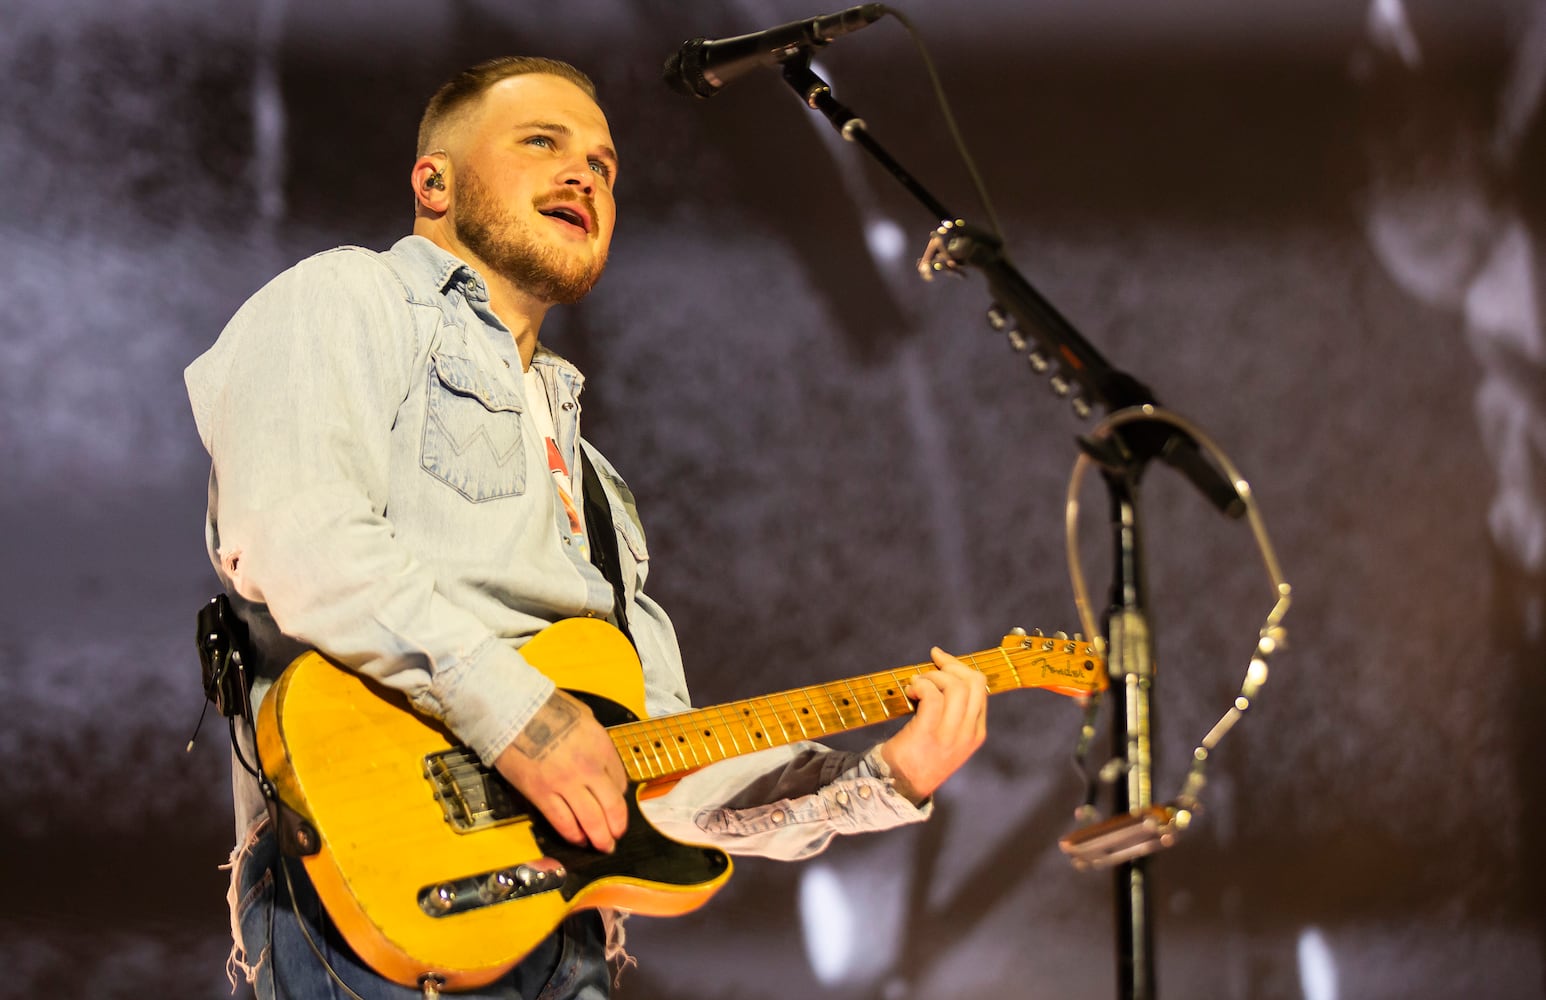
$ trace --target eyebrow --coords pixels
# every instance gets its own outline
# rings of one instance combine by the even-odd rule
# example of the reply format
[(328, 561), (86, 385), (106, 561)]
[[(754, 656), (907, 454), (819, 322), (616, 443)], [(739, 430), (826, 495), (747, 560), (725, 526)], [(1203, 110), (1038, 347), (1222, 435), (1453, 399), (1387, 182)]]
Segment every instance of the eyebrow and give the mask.
[[(574, 131), (568, 126), (561, 123), (534, 120), (520, 123), (514, 126), (515, 130), (535, 129), (554, 133), (567, 137), (574, 137)], [(611, 146), (603, 144), (599, 146), (599, 151), (610, 159), (615, 164), (619, 164), (620, 160), (617, 153)]]

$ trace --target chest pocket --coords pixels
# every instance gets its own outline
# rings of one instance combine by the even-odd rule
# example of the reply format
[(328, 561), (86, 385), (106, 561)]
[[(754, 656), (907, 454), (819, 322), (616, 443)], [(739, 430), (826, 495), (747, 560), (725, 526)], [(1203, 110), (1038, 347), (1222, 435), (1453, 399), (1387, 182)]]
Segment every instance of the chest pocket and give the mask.
[(474, 502), (523, 494), (526, 487), (526, 462), (522, 428), (524, 402), (521, 395), (498, 382), (471, 359), (453, 354), (434, 354), (428, 380), (425, 424), (421, 446), (421, 467)]

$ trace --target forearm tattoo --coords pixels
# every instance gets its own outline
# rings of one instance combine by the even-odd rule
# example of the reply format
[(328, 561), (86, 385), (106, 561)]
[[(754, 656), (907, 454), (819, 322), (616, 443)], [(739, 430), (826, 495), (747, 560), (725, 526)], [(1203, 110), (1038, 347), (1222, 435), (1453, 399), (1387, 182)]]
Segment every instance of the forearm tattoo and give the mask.
[(579, 707), (556, 692), (520, 731), (514, 742), (515, 748), (529, 758), (540, 759), (553, 748), (564, 735), (578, 724), (581, 717)]

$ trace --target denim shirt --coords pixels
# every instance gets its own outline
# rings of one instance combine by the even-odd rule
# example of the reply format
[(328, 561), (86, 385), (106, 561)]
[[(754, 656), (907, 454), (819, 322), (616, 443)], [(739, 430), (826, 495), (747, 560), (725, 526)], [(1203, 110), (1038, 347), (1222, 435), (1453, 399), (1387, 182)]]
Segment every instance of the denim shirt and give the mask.
[[(510, 331), (491, 310), (486, 283), (472, 267), (421, 237), (409, 236), (384, 253), (346, 246), (311, 257), (271, 281), (238, 311), (214, 345), (187, 369), (186, 382), (200, 436), (212, 457), (206, 542), (215, 570), (249, 629), (255, 660), (254, 705), (292, 659), (310, 647), (402, 693), (491, 765), (551, 694), (555, 685), (522, 658), (520, 646), (550, 623), (576, 616), (609, 617), (615, 600), (610, 584), (575, 543), (523, 385), (521, 360)], [(712, 764), (645, 806), (651, 821), (676, 838), (717, 844), (730, 851), (791, 858), (818, 852), (838, 832), (881, 829), (924, 818), (887, 780), (878, 753), (848, 754), (801, 744)], [(584, 446), (597, 470), (616, 530), (629, 625), (644, 669), (646, 709), (652, 718), (690, 705), (675, 634), (665, 613), (644, 591), (650, 557), (632, 494), (611, 464), (579, 436), (581, 373), (541, 347), (531, 361), (547, 390), (558, 449), (572, 471)], [(263, 812), (255, 781), (235, 767), (239, 834)]]

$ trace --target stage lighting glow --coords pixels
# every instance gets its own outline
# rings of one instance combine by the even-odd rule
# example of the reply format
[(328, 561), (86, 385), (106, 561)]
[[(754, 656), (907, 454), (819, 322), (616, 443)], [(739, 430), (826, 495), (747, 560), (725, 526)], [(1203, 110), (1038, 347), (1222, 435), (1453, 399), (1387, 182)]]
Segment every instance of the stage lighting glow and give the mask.
[(871, 253), (876, 260), (889, 263), (900, 259), (905, 248), (906, 240), (902, 229), (893, 220), (881, 218), (869, 222), (866, 227), (866, 240)]
[(1298, 956), (1299, 974), (1305, 1000), (1337, 1000), (1338, 993), (1335, 963), (1331, 950), (1324, 937), (1317, 927), (1308, 927), (1300, 934), (1298, 945)]
[(807, 958), (817, 978), (825, 985), (832, 985), (841, 981), (852, 969), (856, 940), (854, 915), (839, 879), (829, 866), (814, 864), (807, 867), (800, 880), (799, 907)]

